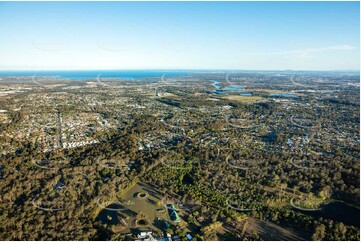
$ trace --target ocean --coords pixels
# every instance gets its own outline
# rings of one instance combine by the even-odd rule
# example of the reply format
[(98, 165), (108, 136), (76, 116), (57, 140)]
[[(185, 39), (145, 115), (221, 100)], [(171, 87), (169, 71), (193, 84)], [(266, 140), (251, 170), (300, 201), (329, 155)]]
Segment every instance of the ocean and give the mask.
[(163, 76), (166, 77), (189, 76), (191, 75), (192, 71), (178, 70), (70, 70), (66, 71), (62, 70), (57, 71), (0, 71), (0, 76), (14, 76), (18, 77), (23, 76), (42, 76), (53, 77), (61, 79), (68, 79), (72, 80), (87, 79), (97, 78), (98, 76), (101, 78), (113, 78), (134, 79), (150, 77), (151, 78), (159, 78)]

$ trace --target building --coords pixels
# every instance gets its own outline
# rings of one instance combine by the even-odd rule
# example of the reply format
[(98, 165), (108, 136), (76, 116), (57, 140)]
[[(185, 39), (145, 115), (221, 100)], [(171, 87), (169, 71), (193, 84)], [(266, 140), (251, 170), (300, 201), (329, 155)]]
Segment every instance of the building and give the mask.
[(172, 221), (176, 222), (180, 222), (180, 218), (176, 210), (173, 205), (174, 204), (168, 204), (167, 207), (168, 208), (170, 217)]
[(198, 222), (203, 222), (204, 221), (204, 217), (202, 216), (198, 216), (197, 219)]

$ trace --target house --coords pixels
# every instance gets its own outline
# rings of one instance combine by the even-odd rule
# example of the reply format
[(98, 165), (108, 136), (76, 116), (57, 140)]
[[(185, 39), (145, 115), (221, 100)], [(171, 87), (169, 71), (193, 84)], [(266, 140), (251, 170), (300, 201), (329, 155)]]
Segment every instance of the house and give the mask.
[(54, 186), (54, 189), (57, 191), (59, 191), (65, 188), (65, 185), (63, 180), (59, 180)]
[(289, 140), (288, 138), (287, 145), (291, 146), (293, 143), (290, 138)]
[(176, 241), (181, 241), (178, 235), (174, 235), (176, 236), (173, 236), (173, 240)]
[(167, 205), (169, 212), (169, 213), (171, 220), (173, 220), (175, 222), (180, 222), (180, 218), (176, 210), (173, 205), (174, 204), (169, 204)]
[(164, 230), (165, 230), (169, 228), (170, 228), (170, 224), (166, 221), (165, 220), (163, 226)]
[(197, 219), (198, 222), (203, 222), (204, 221), (204, 217), (202, 216), (198, 216)]
[(152, 234), (152, 232), (140, 232), (137, 237), (142, 240), (149, 241), (149, 240), (153, 241), (155, 240)]
[(193, 237), (189, 234), (186, 235), (186, 236), (188, 240), (192, 240)]
[(147, 236), (147, 232), (140, 232), (140, 234), (138, 236), (139, 239), (145, 239)]

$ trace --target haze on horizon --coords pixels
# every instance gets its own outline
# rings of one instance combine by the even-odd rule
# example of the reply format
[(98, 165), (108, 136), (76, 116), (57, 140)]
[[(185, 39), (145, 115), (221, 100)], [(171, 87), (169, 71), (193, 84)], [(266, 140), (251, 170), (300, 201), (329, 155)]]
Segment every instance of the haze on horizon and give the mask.
[(253, 70), (359, 70), (360, 62), (360, 2), (0, 2), (0, 31), (3, 37), (0, 43), (0, 70), (20, 70), (109, 69), (216, 69)]

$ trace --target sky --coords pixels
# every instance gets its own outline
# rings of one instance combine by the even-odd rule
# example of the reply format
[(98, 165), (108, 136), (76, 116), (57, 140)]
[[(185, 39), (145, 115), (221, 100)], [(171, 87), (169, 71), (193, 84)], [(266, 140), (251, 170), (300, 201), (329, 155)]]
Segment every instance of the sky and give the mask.
[(0, 70), (57, 70), (80, 69), (219, 69), (246, 70), (359, 70), (360, 62), (360, 2), (0, 2)]

